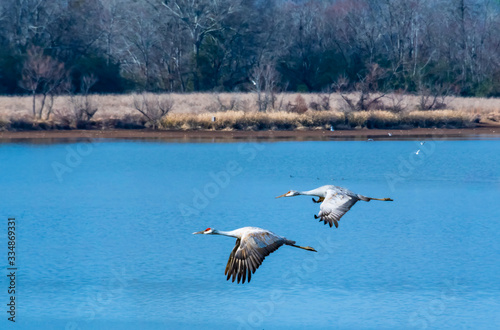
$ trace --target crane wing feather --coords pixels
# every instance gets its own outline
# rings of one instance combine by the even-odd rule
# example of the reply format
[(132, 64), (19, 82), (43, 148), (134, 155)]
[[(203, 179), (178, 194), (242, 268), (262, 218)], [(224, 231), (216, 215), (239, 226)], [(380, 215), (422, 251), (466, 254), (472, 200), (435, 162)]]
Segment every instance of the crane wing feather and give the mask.
[(325, 199), (320, 206), (320, 211), (317, 217), (326, 224), (328, 223), (331, 228), (334, 224), (337, 229), (338, 227), (338, 222), (343, 215), (350, 210), (351, 207), (359, 200), (356, 196), (352, 194), (348, 194), (341, 190), (328, 190), (326, 194)]
[(251, 279), (251, 275), (257, 270), (264, 260), (266, 256), (275, 251), (286, 242), (284, 239), (267, 231), (262, 231), (258, 232), (253, 232), (243, 235), (241, 239), (237, 239), (235, 246), (230, 254), (228, 262), (226, 266), (225, 274), (228, 281), (231, 277), (233, 282), (237, 279), (237, 283), (245, 283), (248, 277), (248, 283)]

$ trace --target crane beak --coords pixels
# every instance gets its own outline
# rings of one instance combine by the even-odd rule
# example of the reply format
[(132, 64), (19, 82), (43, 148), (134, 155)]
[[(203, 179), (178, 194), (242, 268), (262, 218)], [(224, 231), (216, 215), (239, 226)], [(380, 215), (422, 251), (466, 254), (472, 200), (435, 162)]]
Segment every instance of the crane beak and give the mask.
[(277, 198), (285, 197), (288, 193), (288, 192), (284, 194), (276, 197)]
[(194, 234), (203, 234), (204, 232), (205, 231), (201, 231), (197, 232), (192, 233)]

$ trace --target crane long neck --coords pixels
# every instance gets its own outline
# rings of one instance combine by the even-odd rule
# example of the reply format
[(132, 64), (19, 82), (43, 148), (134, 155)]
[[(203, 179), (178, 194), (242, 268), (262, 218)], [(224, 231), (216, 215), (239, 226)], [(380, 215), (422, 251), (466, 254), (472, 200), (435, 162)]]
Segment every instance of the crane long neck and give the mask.
[(212, 233), (214, 234), (221, 235), (230, 237), (239, 238), (239, 234), (238, 236), (234, 231), (223, 231), (217, 230)]
[(324, 197), (324, 192), (323, 192), (318, 189), (312, 189), (314, 190), (304, 191), (299, 192), (299, 194), (303, 195), (314, 196)]

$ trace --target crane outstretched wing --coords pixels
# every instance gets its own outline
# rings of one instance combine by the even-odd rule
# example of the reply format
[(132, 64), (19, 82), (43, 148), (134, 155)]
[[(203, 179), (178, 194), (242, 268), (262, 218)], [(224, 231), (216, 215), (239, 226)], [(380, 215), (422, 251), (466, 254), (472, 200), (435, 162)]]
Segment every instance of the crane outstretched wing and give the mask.
[(328, 223), (331, 228), (334, 224), (337, 229), (338, 227), (338, 222), (340, 219), (359, 199), (353, 196), (346, 194), (339, 190), (328, 190), (326, 194), (325, 199), (320, 206), (320, 210), (319, 214), (314, 218), (318, 218), (326, 224)]
[(258, 232), (244, 235), (241, 239), (238, 238), (229, 258), (225, 271), (228, 281), (232, 276), (232, 282), (234, 282), (236, 278), (239, 284), (241, 280), (244, 284), (247, 277), (249, 283), (251, 279), (251, 274), (257, 270), (264, 260), (266, 256), (275, 251), (285, 243), (282, 237), (275, 236), (268, 232)]

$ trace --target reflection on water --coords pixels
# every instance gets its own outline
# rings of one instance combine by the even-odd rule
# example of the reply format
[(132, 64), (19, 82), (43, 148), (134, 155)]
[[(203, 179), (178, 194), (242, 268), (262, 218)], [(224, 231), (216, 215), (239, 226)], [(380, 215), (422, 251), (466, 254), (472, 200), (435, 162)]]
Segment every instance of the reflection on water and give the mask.
[[(180, 328), (184, 327), (277, 328), (492, 328), (500, 322), (499, 243), (500, 225), (497, 204), (500, 193), (500, 144), (496, 141), (451, 141), (429, 142), (422, 149), (415, 141), (357, 142), (300, 142), (205, 144), (148, 143), (135, 142), (81, 143), (49, 145), (0, 144), (1, 193), (0, 217), (16, 216), (18, 220), (18, 261), (19, 265), (18, 328)], [(317, 254), (284, 246), (269, 256), (253, 276), (251, 284), (239, 285), (225, 281), (224, 269), (235, 239), (219, 236), (192, 236), (192, 232), (212, 227), (222, 230), (231, 230), (244, 226), (258, 226), (317, 249)], [(313, 204), (309, 197), (273, 198), (292, 189), (307, 190), (324, 184), (337, 184), (368, 196), (394, 198), (394, 203), (359, 202), (341, 219), (339, 229), (327, 227), (313, 219), (319, 204)], [(0, 230), (0, 237), (6, 241), (5, 230)], [(5, 316), (0, 324), (7, 325)]]

